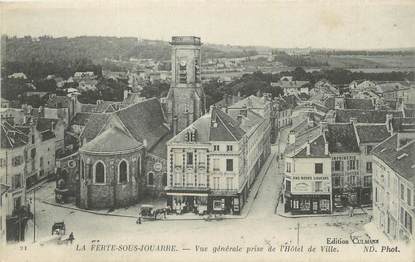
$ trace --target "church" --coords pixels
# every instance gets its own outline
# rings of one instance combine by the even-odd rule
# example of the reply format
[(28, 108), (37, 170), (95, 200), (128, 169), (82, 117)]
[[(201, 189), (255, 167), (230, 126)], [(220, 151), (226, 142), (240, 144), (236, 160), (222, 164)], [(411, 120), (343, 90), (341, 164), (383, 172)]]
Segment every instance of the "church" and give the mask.
[[(164, 189), (167, 184), (167, 141), (205, 113), (205, 96), (201, 83), (201, 42), (199, 37), (189, 36), (174, 36), (170, 43), (172, 47), (172, 79), (168, 96), (160, 99), (154, 98), (131, 102), (127, 100), (117, 105), (117, 109), (94, 114), (88, 120), (80, 136), (80, 147), (77, 158), (79, 159), (75, 174), (76, 188), (74, 193), (77, 206), (87, 209), (115, 208), (132, 205), (147, 197), (157, 198), (164, 196)], [(62, 164), (67, 168), (75, 166)], [(71, 170), (64, 170), (68, 174)]]

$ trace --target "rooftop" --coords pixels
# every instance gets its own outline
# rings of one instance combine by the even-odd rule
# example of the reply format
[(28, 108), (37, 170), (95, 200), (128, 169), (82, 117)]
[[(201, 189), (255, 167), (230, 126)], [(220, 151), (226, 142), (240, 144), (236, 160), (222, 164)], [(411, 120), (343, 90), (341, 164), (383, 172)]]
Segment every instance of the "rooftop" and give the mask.
[(328, 124), (328, 130), (326, 133), (326, 137), (329, 147), (329, 153), (360, 153), (358, 144), (354, 129), (352, 124), (345, 124)]
[(360, 141), (360, 143), (378, 143), (383, 141), (391, 135), (387, 129), (387, 128), (386, 124), (357, 124), (356, 126), (355, 124), (356, 131)]
[(372, 154), (377, 157), (397, 173), (415, 185), (415, 141), (412, 141), (400, 148), (398, 148), (398, 135), (395, 134), (391, 137), (380, 144), (372, 150)]

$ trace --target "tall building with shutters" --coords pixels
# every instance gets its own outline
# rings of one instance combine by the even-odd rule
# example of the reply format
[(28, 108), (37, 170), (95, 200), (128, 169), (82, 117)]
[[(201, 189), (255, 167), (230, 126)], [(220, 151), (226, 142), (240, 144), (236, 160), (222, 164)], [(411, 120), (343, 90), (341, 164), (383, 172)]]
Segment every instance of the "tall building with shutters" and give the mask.
[(172, 47), (172, 56), (171, 60), (172, 68), (172, 77), (170, 90), (165, 100), (166, 117), (172, 129), (173, 133), (178, 133), (188, 126), (205, 113), (205, 96), (201, 82), (201, 41), (199, 37), (191, 36), (173, 36), (170, 43)]

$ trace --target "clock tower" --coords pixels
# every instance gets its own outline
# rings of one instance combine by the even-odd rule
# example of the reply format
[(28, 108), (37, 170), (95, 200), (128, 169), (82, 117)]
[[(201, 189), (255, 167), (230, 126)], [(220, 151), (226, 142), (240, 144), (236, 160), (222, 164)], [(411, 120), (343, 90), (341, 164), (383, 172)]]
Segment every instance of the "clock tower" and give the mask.
[(176, 134), (181, 131), (205, 113), (205, 96), (201, 82), (201, 42), (199, 37), (191, 36), (173, 36), (170, 43), (172, 47), (171, 69), (172, 75), (170, 90), (166, 98), (166, 116), (174, 133)]

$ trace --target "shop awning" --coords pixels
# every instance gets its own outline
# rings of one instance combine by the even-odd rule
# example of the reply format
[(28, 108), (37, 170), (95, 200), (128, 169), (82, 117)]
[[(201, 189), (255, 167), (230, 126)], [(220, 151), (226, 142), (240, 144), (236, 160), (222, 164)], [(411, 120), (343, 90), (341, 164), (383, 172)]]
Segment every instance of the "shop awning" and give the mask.
[(208, 194), (209, 193), (192, 193), (176, 192), (167, 192), (166, 195), (175, 196), (206, 196), (207, 198)]

